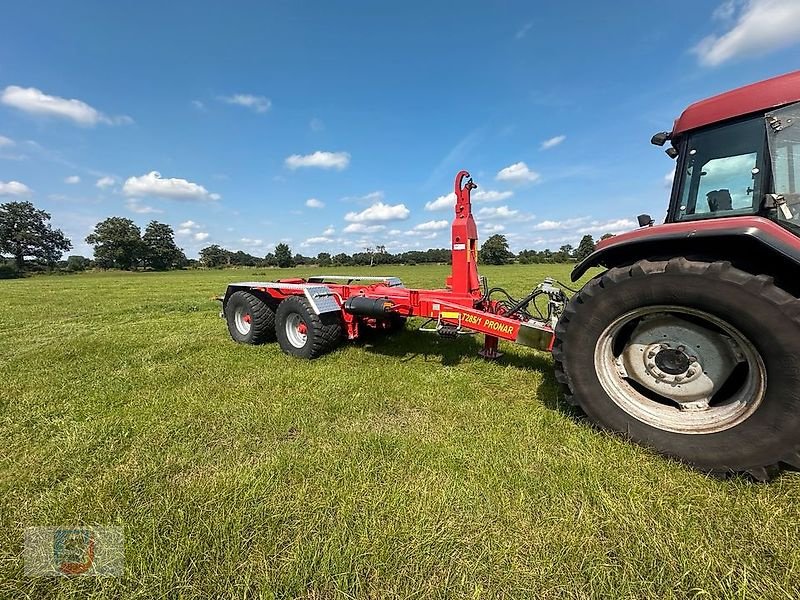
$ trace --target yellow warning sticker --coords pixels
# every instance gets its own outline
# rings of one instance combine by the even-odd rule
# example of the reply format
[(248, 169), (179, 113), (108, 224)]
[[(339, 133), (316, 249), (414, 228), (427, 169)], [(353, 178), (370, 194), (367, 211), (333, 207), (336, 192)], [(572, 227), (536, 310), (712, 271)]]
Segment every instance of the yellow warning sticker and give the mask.
[(460, 316), (460, 312), (449, 311), (443, 311), (439, 313), (442, 318), (454, 319), (458, 319)]

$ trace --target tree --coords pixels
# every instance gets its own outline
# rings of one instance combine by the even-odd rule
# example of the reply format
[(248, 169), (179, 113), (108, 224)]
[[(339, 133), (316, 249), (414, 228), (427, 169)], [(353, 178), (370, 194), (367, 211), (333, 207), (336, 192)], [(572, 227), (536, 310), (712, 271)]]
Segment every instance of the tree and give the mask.
[(95, 263), (102, 268), (132, 269), (136, 267), (141, 258), (143, 249), (140, 230), (131, 219), (117, 217), (110, 217), (96, 225), (93, 233), (86, 237), (86, 243), (94, 246)]
[(595, 249), (595, 243), (593, 237), (589, 234), (585, 234), (581, 239), (578, 247), (575, 253), (576, 260), (580, 261), (589, 256)]
[(317, 264), (320, 266), (330, 266), (331, 262), (331, 257), (330, 253), (324, 252), (320, 252), (317, 257)]
[(229, 252), (215, 244), (200, 250), (200, 261), (203, 266), (211, 268), (220, 267), (226, 265), (228, 262)]
[(173, 231), (169, 225), (152, 220), (148, 225), (142, 238), (144, 264), (155, 270), (165, 270), (179, 267), (185, 260), (185, 256), (175, 243)]
[(286, 268), (292, 266), (292, 258), (291, 251), (288, 245), (284, 243), (279, 243), (276, 247), (274, 252), (278, 268)]
[(82, 271), (89, 267), (91, 261), (83, 256), (76, 255), (72, 255), (67, 258), (66, 264), (66, 269), (71, 272), (75, 272)]
[(508, 249), (508, 243), (505, 236), (501, 234), (496, 234), (491, 236), (485, 241), (480, 250), (480, 261), (486, 264), (490, 264), (499, 265), (506, 264), (513, 255)]
[(614, 237), (614, 234), (608, 233), (606, 233), (602, 235), (600, 239), (601, 241), (604, 240)]
[(52, 216), (48, 213), (35, 208), (31, 202), (12, 202), (0, 205), (0, 253), (13, 255), (18, 271), (23, 271), (25, 257), (33, 257), (51, 265), (60, 259), (63, 253), (73, 247), (70, 240), (66, 238), (61, 230), (52, 228), (48, 222)]

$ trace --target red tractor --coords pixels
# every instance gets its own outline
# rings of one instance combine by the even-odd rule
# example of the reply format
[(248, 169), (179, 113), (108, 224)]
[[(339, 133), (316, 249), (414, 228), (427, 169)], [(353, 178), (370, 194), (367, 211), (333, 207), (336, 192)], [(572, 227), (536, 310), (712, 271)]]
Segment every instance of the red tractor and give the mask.
[(230, 284), (222, 300), (230, 334), (239, 343), (260, 343), (276, 339), (285, 352), (310, 359), (334, 348), (343, 338), (354, 339), (369, 331), (402, 328), (408, 316), (428, 319), (420, 329), (451, 337), (467, 333), (484, 333), (483, 357), (497, 359), (499, 339), (553, 352), (557, 380), (564, 386), (567, 401), (580, 407), (596, 425), (716, 475), (743, 473), (765, 482), (785, 466), (800, 469), (800, 174), (800, 71), (724, 93), (687, 107), (670, 131), (653, 135), (654, 145), (670, 144), (666, 154), (677, 161), (671, 199), (665, 224), (655, 226), (648, 215), (639, 216), (640, 229), (605, 240), (572, 273), (573, 282), (594, 266), (606, 268), (569, 298), (558, 284), (547, 279), (519, 300), (501, 288), (491, 287), (478, 275), (476, 227), (472, 217), (470, 195), (475, 186), (464, 170), (455, 179), (455, 217), (452, 227), (452, 273), (443, 289), (409, 289), (392, 277), (326, 276)]

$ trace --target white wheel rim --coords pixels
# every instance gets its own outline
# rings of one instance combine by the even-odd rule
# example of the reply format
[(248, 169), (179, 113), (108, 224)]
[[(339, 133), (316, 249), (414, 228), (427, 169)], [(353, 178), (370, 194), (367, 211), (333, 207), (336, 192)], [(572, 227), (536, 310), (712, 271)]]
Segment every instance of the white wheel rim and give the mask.
[(235, 310), (234, 319), (235, 327), (240, 334), (245, 335), (249, 334), (251, 327), (251, 322), (252, 318), (249, 312), (243, 307), (239, 307)]
[(294, 347), (299, 349), (304, 347), (307, 342), (307, 334), (302, 332), (302, 329), (305, 328), (305, 324), (300, 315), (296, 313), (288, 315), (285, 322), (285, 330), (288, 341)]
[(652, 306), (631, 311), (615, 320), (601, 335), (596, 346), (594, 359), (597, 376), (608, 397), (623, 410), (641, 422), (666, 431), (687, 434), (705, 434), (723, 431), (739, 424), (751, 416), (763, 400), (766, 390), (766, 370), (760, 354), (744, 335), (728, 323), (703, 311), (680, 306)]

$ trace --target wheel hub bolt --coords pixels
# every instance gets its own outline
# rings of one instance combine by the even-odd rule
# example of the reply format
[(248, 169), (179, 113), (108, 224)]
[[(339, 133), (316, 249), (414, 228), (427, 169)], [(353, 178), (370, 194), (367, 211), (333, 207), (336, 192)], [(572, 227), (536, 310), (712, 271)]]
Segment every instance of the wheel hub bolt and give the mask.
[(669, 344), (667, 343), (661, 343), (660, 346), (663, 349), (667, 349), (669, 348)]
[(695, 373), (696, 372), (692, 369), (689, 369), (686, 373), (687, 377), (692, 377)]
[(694, 356), (689, 356), (688, 359), (690, 363), (693, 363), (697, 361), (697, 358)]
[(681, 345), (680, 344), (677, 348), (678, 351), (681, 352), (685, 351), (685, 346)]

